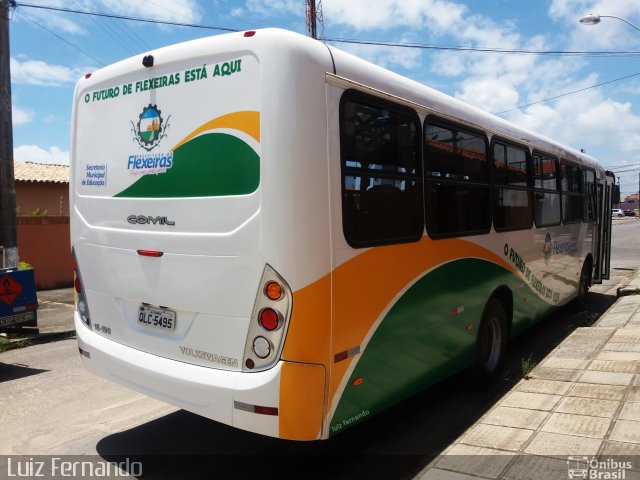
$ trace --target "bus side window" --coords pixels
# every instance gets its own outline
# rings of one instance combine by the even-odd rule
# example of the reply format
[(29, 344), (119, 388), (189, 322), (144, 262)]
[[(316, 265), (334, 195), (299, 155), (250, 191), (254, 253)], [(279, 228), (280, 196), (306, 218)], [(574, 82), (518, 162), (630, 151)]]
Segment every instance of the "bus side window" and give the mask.
[(487, 152), (487, 140), (483, 133), (475, 132), (440, 119), (429, 117), (425, 126), (424, 136), (425, 154), (425, 202), (427, 231), (430, 236), (436, 238), (451, 236), (460, 236), (487, 233), (491, 228), (490, 189), (488, 179)]
[(562, 205), (562, 218), (564, 223), (571, 223), (578, 222), (582, 219), (583, 201), (581, 191), (581, 181), (580, 170), (577, 165), (570, 164), (563, 161), (561, 164), (561, 175)]
[(531, 228), (533, 221), (532, 194), (529, 184), (530, 168), (529, 153), (527, 149), (500, 141), (493, 143), (492, 154), (493, 161), (492, 180), (494, 187), (493, 193), (494, 224), (495, 230), (510, 230)]
[(556, 158), (534, 151), (533, 155), (534, 177), (534, 213), (535, 223), (537, 227), (557, 225), (561, 223), (561, 215), (560, 196), (558, 182), (558, 161)]
[(384, 100), (354, 91), (346, 91), (342, 98), (340, 108), (340, 136), (341, 148), (343, 232), (348, 243), (354, 248), (397, 243), (417, 241), (422, 237), (424, 227), (422, 204), (422, 174), (420, 158), (419, 119), (413, 110)]

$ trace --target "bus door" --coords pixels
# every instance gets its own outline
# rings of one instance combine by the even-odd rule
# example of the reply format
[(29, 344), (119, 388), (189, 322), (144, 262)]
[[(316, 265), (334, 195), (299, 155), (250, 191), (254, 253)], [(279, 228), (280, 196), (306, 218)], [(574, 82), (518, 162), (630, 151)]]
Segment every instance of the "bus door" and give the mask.
[(611, 233), (612, 221), (611, 208), (614, 195), (615, 183), (615, 177), (611, 178), (608, 171), (604, 182), (598, 184), (598, 211), (599, 215), (598, 228), (598, 242), (596, 252), (596, 264), (593, 279), (593, 283), (599, 283), (610, 278)]

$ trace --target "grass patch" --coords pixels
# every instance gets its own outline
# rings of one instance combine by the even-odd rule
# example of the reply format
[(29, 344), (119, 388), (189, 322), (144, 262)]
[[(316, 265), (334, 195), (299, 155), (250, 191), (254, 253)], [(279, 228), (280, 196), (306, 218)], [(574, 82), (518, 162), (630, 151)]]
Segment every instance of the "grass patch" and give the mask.
[(578, 319), (578, 327), (592, 327), (597, 321), (600, 317), (600, 312), (593, 312), (585, 311), (577, 315)]
[(18, 348), (24, 348), (30, 346), (30, 339), (23, 339), (16, 341), (12, 342), (4, 338), (0, 338), (0, 353), (10, 350)]
[(529, 355), (526, 359), (522, 358), (520, 363), (521, 371), (522, 378), (528, 380), (532, 378), (531, 373), (538, 363), (532, 359), (532, 355)]

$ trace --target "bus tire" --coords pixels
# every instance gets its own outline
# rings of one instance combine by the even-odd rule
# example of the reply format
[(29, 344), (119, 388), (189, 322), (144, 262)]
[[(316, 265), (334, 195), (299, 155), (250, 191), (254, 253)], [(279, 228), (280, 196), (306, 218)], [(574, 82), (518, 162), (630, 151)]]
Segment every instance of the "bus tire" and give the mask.
[(587, 259), (584, 263), (581, 270), (578, 286), (578, 293), (575, 299), (571, 303), (571, 309), (575, 312), (580, 312), (586, 310), (587, 306), (588, 291), (591, 284), (591, 269), (589, 260)]
[(506, 355), (508, 340), (508, 332), (507, 317), (502, 302), (492, 297), (485, 307), (476, 338), (473, 361), (469, 380), (472, 387), (480, 388), (488, 386), (502, 371)]

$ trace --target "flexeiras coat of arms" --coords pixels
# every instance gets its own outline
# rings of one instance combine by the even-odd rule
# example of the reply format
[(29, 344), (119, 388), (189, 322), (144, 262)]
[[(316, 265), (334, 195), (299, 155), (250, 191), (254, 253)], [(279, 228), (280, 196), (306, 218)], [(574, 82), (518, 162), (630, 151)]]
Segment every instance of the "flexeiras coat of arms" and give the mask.
[(150, 151), (158, 145), (163, 138), (167, 136), (165, 132), (169, 125), (170, 116), (165, 120), (161, 117), (161, 112), (156, 105), (151, 104), (143, 108), (137, 123), (131, 122), (134, 139), (139, 145), (143, 149)]

